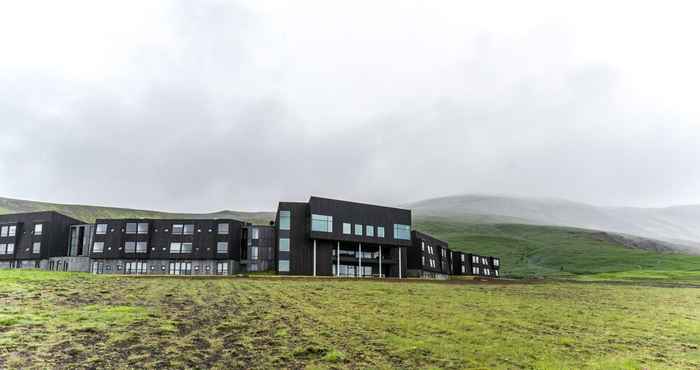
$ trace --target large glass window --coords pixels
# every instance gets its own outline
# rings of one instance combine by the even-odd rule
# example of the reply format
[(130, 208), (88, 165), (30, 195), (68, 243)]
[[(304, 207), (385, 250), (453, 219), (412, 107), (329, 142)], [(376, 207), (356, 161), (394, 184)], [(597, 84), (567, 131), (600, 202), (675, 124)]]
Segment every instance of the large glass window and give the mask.
[(366, 236), (371, 237), (375, 236), (374, 235), (374, 226), (370, 225), (366, 225)]
[(98, 235), (102, 235), (106, 234), (107, 230), (107, 224), (97, 224), (96, 227), (96, 234)]
[(138, 227), (137, 232), (139, 234), (148, 234), (149, 227), (148, 223), (138, 223)]
[(290, 250), (290, 239), (288, 238), (280, 238), (279, 241), (279, 251), (282, 252), (289, 252)]
[(13, 254), (14, 252), (14, 243), (8, 243), (7, 245), (6, 254)]
[(385, 236), (385, 228), (381, 226), (378, 226), (377, 229), (377, 237), (382, 238), (386, 237)]
[(134, 241), (127, 241), (126, 243), (125, 241), (124, 249), (125, 253), (135, 253), (136, 249), (136, 242)]
[(172, 242), (170, 245), (170, 253), (192, 253), (192, 243), (190, 242), (183, 243), (177, 242)]
[(125, 273), (128, 274), (143, 274), (147, 273), (147, 270), (148, 266), (147, 262), (139, 261), (135, 261), (137, 262), (129, 262), (125, 263)]
[(229, 233), (229, 224), (225, 223), (221, 223), (219, 224), (218, 225), (218, 230), (217, 230), (219, 235), (228, 235)]
[(359, 236), (363, 235), (363, 225), (359, 224), (355, 224), (354, 229), (354, 234)]
[(190, 242), (186, 242), (188, 243), (182, 243), (182, 246), (181, 253), (192, 253), (192, 243)]
[(35, 224), (34, 227), (34, 234), (37, 235), (42, 235), (43, 231), (43, 224)]
[(146, 253), (147, 251), (147, 242), (143, 241), (140, 241), (136, 243), (136, 253)]
[(9, 226), (4, 226), (0, 227), (0, 237), (7, 237), (8, 235)]
[(289, 267), (289, 260), (280, 260), (279, 263), (279, 272), (289, 272), (290, 268)]
[(394, 224), (394, 239), (405, 240), (410, 240), (410, 226), (408, 225), (398, 224)]
[(258, 258), (258, 247), (254, 246), (252, 247), (251, 248), (251, 260), (257, 260)]
[(104, 242), (94, 242), (93, 247), (93, 253), (102, 253), (104, 249)]
[(183, 234), (186, 235), (192, 235), (194, 232), (194, 224), (185, 224), (183, 230)]
[(8, 231), (8, 236), (12, 237), (16, 235), (16, 225), (10, 225)]
[(351, 224), (349, 223), (343, 223), (343, 234), (351, 234)]
[(221, 254), (228, 253), (228, 242), (217, 242), (217, 253)]
[(291, 211), (285, 210), (287, 211), (283, 210), (278, 213), (280, 214), (279, 227), (280, 230), (290, 230), (291, 218)]
[(181, 235), (183, 231), (183, 225), (181, 224), (173, 224), (172, 227), (172, 234), (175, 235)]
[(229, 263), (227, 262), (217, 262), (216, 273), (218, 275), (228, 275), (228, 271)]
[(493, 260), (493, 266), (498, 267), (500, 264), (500, 260), (495, 258)]
[(41, 243), (39, 242), (34, 242), (33, 245), (33, 251), (31, 251), (35, 254), (39, 254), (41, 249)]
[(137, 223), (126, 223), (126, 233), (129, 234), (133, 234), (137, 233)]
[(170, 262), (169, 267), (169, 271), (170, 275), (191, 275), (191, 262)]
[(312, 214), (312, 231), (325, 232), (332, 232), (333, 221), (333, 217), (331, 216), (324, 215)]
[(259, 229), (257, 228), (253, 228), (252, 231), (252, 239), (254, 240), (258, 240), (259, 238)]

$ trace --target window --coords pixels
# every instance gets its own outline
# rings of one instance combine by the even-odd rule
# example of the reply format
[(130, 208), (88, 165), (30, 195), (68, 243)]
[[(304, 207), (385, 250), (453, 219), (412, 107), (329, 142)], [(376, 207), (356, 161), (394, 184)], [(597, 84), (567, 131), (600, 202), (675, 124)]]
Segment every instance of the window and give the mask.
[(374, 235), (374, 226), (370, 225), (367, 225), (366, 228), (366, 235), (370, 237), (373, 237)]
[(222, 254), (228, 253), (228, 242), (217, 242), (217, 253)]
[(425, 249), (425, 245), (424, 241), (421, 241), (421, 250), (424, 251)]
[(228, 262), (217, 262), (216, 270), (216, 274), (219, 275), (228, 275), (229, 266)]
[(473, 271), (471, 272), (475, 275), (478, 275), (479, 273), (479, 267), (473, 267)]
[(6, 253), (9, 254), (13, 254), (14, 252), (14, 243), (8, 243), (7, 246)]
[(98, 235), (102, 235), (106, 234), (107, 228), (107, 224), (97, 224), (96, 227), (96, 234)]
[(10, 225), (8, 231), (8, 236), (12, 237), (16, 235), (16, 225)]
[(194, 232), (194, 225), (192, 224), (185, 224), (183, 230), (183, 234), (186, 235), (192, 235)]
[(0, 229), (0, 237), (7, 237), (8, 235), (9, 226), (2, 226)]
[(137, 233), (137, 223), (126, 223), (126, 233), (129, 234), (133, 234)]
[(500, 260), (498, 259), (493, 259), (493, 266), (498, 267), (500, 264)]
[(94, 242), (93, 247), (93, 253), (102, 253), (104, 249), (104, 242)]
[(289, 260), (280, 260), (279, 263), (279, 272), (288, 272), (290, 271), (289, 266)]
[(472, 256), (472, 262), (475, 263), (479, 263), (479, 257), (477, 256)]
[(181, 235), (183, 231), (183, 225), (181, 224), (173, 224), (172, 227), (172, 234), (175, 235)]
[(425, 256), (421, 256), (422, 262), (422, 266), (425, 266)]
[(34, 227), (34, 234), (37, 235), (42, 235), (43, 231), (43, 224), (35, 224)]
[(410, 240), (410, 226), (408, 225), (398, 224), (394, 224), (394, 239), (405, 240)]
[(363, 225), (359, 224), (355, 224), (354, 234), (359, 236), (363, 235)]
[(462, 254), (461, 257), (461, 261), (464, 262), (465, 262), (465, 255)]
[(218, 226), (217, 233), (220, 235), (228, 235), (229, 233), (229, 224), (225, 223), (219, 223)]
[(136, 251), (136, 242), (134, 241), (126, 241), (124, 245), (124, 249), (125, 253), (135, 253)]
[(147, 242), (143, 241), (140, 241), (136, 243), (136, 253), (146, 253), (147, 251)]
[(280, 216), (279, 227), (280, 230), (290, 230), (291, 218), (291, 211), (285, 210), (287, 211), (281, 211), (279, 212)]
[(386, 237), (385, 236), (385, 228), (381, 226), (378, 226), (377, 229), (377, 237), (382, 238)]
[(192, 251), (192, 243), (188, 243), (172, 242), (170, 245), (170, 253), (191, 253)]
[(0, 255), (2, 255), (6, 254), (6, 249), (7, 245), (5, 244), (0, 244)]
[(191, 275), (191, 262), (170, 262), (169, 267), (169, 271), (170, 275)]
[(139, 261), (135, 262), (127, 262), (125, 265), (125, 273), (128, 274), (143, 274), (147, 273), (147, 262)]
[(465, 271), (466, 269), (464, 265), (462, 265), (461, 267), (461, 271), (463, 274), (467, 271)]
[(329, 233), (333, 231), (333, 217), (331, 216), (324, 215), (312, 214), (312, 222), (311, 226), (313, 231), (322, 232), (329, 232)]
[(497, 277), (499, 276), (499, 270), (494, 270), (496, 278)]
[(279, 241), (279, 251), (282, 252), (289, 252), (290, 248), (290, 242), (289, 238), (280, 238)]
[(351, 234), (351, 224), (349, 223), (343, 223), (343, 234)]
[(252, 239), (254, 240), (258, 240), (259, 238), (259, 229), (257, 228), (253, 228), (252, 231)]
[(33, 251), (31, 251), (35, 254), (39, 254), (41, 249), (41, 243), (39, 242), (34, 242), (33, 245)]
[(149, 227), (148, 223), (138, 223), (137, 233), (140, 234), (148, 234)]
[(254, 246), (252, 247), (251, 248), (251, 259), (253, 260), (257, 260), (258, 258), (258, 247)]

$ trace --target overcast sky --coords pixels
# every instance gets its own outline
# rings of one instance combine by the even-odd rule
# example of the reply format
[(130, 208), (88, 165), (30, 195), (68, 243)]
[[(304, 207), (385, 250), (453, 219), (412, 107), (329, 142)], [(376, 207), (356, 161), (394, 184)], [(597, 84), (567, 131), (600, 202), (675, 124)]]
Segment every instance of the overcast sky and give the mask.
[(465, 193), (492, 193), (563, 198), (603, 205), (659, 206), (700, 202), (700, 63), (698, 2), (586, 1), (573, 5), (560, 1), (453, 1), (182, 1), (171, 2), (17, 1), (0, 3), (0, 196), (56, 202), (83, 203), (177, 211), (272, 210), (278, 200), (305, 200), (311, 194), (352, 200), (396, 204), (437, 196)]

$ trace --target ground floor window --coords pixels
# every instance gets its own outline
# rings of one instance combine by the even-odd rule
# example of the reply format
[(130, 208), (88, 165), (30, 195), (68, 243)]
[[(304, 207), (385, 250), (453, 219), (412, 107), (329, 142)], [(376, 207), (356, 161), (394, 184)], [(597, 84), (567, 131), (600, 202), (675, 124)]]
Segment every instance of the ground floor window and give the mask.
[(192, 271), (192, 266), (191, 262), (181, 262), (177, 261), (179, 262), (170, 262), (169, 267), (169, 274), (172, 275), (191, 275)]
[(227, 262), (217, 262), (216, 273), (218, 275), (228, 275), (229, 267), (229, 263)]
[(128, 274), (143, 274), (147, 273), (147, 270), (148, 266), (147, 262), (141, 261), (136, 261), (134, 262), (127, 262), (125, 265), (125, 273)]
[(91, 268), (91, 272), (94, 274), (102, 274), (104, 271), (104, 266), (103, 262), (93, 262)]
[(289, 260), (279, 260), (279, 272), (289, 272), (290, 269), (289, 264)]
[(373, 272), (371, 266), (365, 266), (347, 265), (341, 264), (339, 268), (339, 275), (338, 272), (338, 268), (337, 264), (333, 264), (332, 271), (333, 269), (333, 275), (336, 276), (338, 275), (342, 277), (351, 277), (372, 276)]

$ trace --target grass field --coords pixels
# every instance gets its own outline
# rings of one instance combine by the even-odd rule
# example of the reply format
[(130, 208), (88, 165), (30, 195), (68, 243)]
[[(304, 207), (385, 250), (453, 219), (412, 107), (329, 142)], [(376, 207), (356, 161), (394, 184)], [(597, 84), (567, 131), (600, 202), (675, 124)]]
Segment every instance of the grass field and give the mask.
[(66, 367), (105, 368), (149, 367), (232, 368), (452, 368), (628, 369), (700, 368), (700, 288), (662, 288), (648, 286), (574, 282), (517, 283), (409, 282), (259, 278), (179, 278), (98, 276), (53, 272), (0, 270), (0, 368), (43, 368)]
[(451, 249), (489, 255), (500, 256), (502, 260), (502, 273), (511, 277), (571, 277), (604, 273), (631, 278), (636, 275), (643, 279), (652, 278), (673, 280), (681, 274), (685, 280), (700, 281), (700, 256), (675, 253), (665, 253), (629, 248), (614, 242), (600, 238), (600, 233), (595, 231), (561, 227), (512, 224), (473, 224), (450, 219), (434, 218), (417, 219), (417, 228), (448, 241)]

